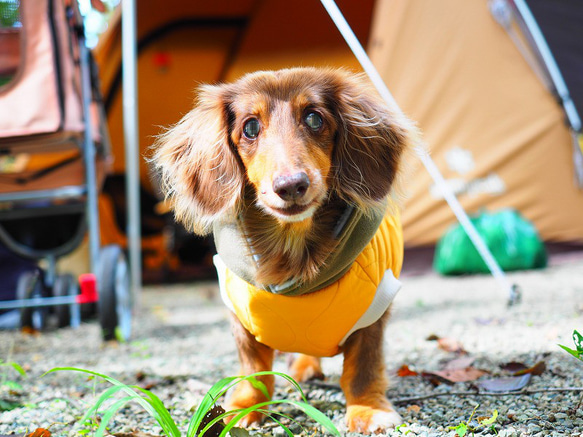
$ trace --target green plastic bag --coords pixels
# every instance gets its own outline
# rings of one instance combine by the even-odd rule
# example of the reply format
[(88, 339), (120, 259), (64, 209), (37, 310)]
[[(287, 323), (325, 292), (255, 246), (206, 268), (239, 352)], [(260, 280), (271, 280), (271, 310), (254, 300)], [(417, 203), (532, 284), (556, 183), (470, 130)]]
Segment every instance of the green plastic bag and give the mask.
[[(508, 209), (493, 213), (484, 212), (470, 219), (504, 271), (544, 268), (547, 264), (547, 255), (545, 247), (532, 223), (523, 218), (517, 211)], [(436, 271), (444, 275), (455, 275), (490, 272), (487, 266), (460, 224), (451, 226), (440, 239), (437, 245), (433, 264)]]

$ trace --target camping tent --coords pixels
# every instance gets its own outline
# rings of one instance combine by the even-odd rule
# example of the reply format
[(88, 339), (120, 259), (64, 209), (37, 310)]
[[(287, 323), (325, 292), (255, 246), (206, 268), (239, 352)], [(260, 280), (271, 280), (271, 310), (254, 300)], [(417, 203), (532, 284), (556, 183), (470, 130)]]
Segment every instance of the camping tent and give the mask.
[[(377, 2), (369, 50), (370, 56), (405, 113), (418, 122), (433, 157), (448, 183), (469, 213), (510, 207), (515, 208), (534, 223), (543, 238), (548, 241), (583, 241), (583, 192), (577, 183), (573, 156), (574, 142), (561, 107), (516, 44), (514, 40), (492, 15), (487, 1), (444, 0), (437, 2), (418, 0), (381, 0)], [(417, 162), (408, 189), (409, 195), (403, 215), (406, 242), (410, 245), (433, 244), (455, 219), (427, 174)], [(528, 4), (546, 7), (537, 17), (547, 25), (547, 35), (560, 30), (561, 41), (554, 47), (562, 56), (564, 71), (574, 70), (572, 86), (579, 92), (583, 70), (583, 3), (570, 1), (546, 3), (537, 1)]]
[[(514, 207), (534, 222), (545, 240), (583, 242), (583, 223), (578, 219), (583, 211), (583, 195), (574, 182), (572, 136), (564, 123), (561, 109), (509, 36), (490, 14), (487, 1), (444, 0), (440, 2), (426, 2), (422, 0), (388, 0), (353, 2), (345, 0), (338, 3), (360, 40), (368, 46), (374, 61), (404, 111), (417, 121), (437, 163), (470, 212), (483, 208)], [(142, 0), (137, 2), (140, 141), (143, 156), (161, 128), (176, 121), (191, 107), (196, 84), (234, 79), (249, 71), (303, 65), (343, 66), (356, 70), (360, 68), (319, 2), (315, 0), (299, 0), (291, 4), (274, 0), (254, 1), (193, 2)], [(431, 187), (430, 178), (417, 163), (413, 169), (403, 216), (406, 242), (409, 246), (432, 244), (455, 219), (447, 206)], [(120, 29), (118, 17), (101, 40), (96, 52), (104, 87), (115, 160), (114, 171), (122, 173), (124, 169), (120, 82)], [(147, 166), (142, 160), (142, 182), (149, 186)]]

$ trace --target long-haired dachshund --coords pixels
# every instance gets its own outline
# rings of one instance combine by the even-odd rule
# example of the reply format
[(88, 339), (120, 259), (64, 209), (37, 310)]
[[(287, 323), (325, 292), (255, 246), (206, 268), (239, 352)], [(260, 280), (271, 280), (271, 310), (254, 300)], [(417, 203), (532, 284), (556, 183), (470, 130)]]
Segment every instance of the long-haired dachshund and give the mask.
[[(383, 333), (392, 298), (401, 285), (397, 278), (402, 262), (402, 234), (393, 194), (402, 166), (402, 159), (416, 128), (401, 113), (391, 113), (362, 76), (342, 70), (299, 68), (276, 71), (264, 71), (247, 75), (232, 84), (200, 87), (196, 106), (173, 127), (159, 137), (153, 159), (162, 176), (164, 190), (177, 219), (198, 235), (214, 234), (218, 254), (215, 258), (222, 296), (234, 314), (232, 325), (244, 374), (272, 369), (275, 349), (300, 353), (291, 367), (292, 374), (298, 381), (322, 376), (319, 357), (344, 353), (344, 365), (340, 383), (346, 398), (348, 429), (369, 434), (396, 425), (402, 420), (385, 395), (387, 384), (383, 354)], [(266, 400), (261, 391), (241, 383), (229, 398), (229, 408), (244, 408)], [(261, 421), (260, 413), (250, 413), (245, 419), (246, 426)], [(272, 375), (261, 377), (271, 395), (275, 386)]]

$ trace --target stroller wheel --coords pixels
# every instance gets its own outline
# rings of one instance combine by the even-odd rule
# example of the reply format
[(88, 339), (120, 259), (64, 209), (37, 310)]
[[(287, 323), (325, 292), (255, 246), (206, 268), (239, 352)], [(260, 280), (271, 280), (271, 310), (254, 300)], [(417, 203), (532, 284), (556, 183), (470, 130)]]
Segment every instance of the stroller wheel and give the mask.
[[(57, 326), (60, 328), (78, 324), (79, 318), (79, 307), (73, 303), (72, 305), (57, 305), (54, 309), (57, 320)], [(79, 293), (73, 277), (70, 273), (56, 276), (53, 288), (53, 295), (57, 297), (66, 296), (73, 296)]]
[[(38, 271), (31, 271), (22, 273), (18, 279), (16, 292), (17, 296), (17, 299), (28, 299), (38, 297), (46, 297), (41, 273)], [(40, 330), (46, 326), (47, 316), (47, 309), (44, 307), (35, 308), (29, 307), (23, 307), (20, 311), (20, 328), (30, 328)]]
[(118, 245), (108, 245), (101, 249), (99, 260), (98, 282), (99, 292), (99, 299), (98, 303), (99, 315), (99, 319), (101, 326), (104, 340), (114, 340), (125, 341), (129, 339), (131, 332), (131, 319), (132, 301), (130, 293), (129, 272), (127, 261), (124, 253)]

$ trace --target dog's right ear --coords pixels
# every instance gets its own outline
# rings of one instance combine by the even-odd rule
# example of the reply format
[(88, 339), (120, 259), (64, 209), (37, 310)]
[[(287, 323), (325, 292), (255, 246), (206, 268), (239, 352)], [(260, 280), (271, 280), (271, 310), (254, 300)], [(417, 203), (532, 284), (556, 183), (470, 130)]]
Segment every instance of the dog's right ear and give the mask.
[(154, 146), (155, 150), (152, 161), (160, 173), (161, 187), (175, 214), (176, 219), (185, 225), (187, 229), (201, 235), (209, 234), (213, 223), (217, 218), (236, 214), (241, 200), (244, 184), (244, 176), (238, 160), (229, 144), (228, 85), (200, 87), (196, 106), (175, 125), (163, 134), (159, 136)]

